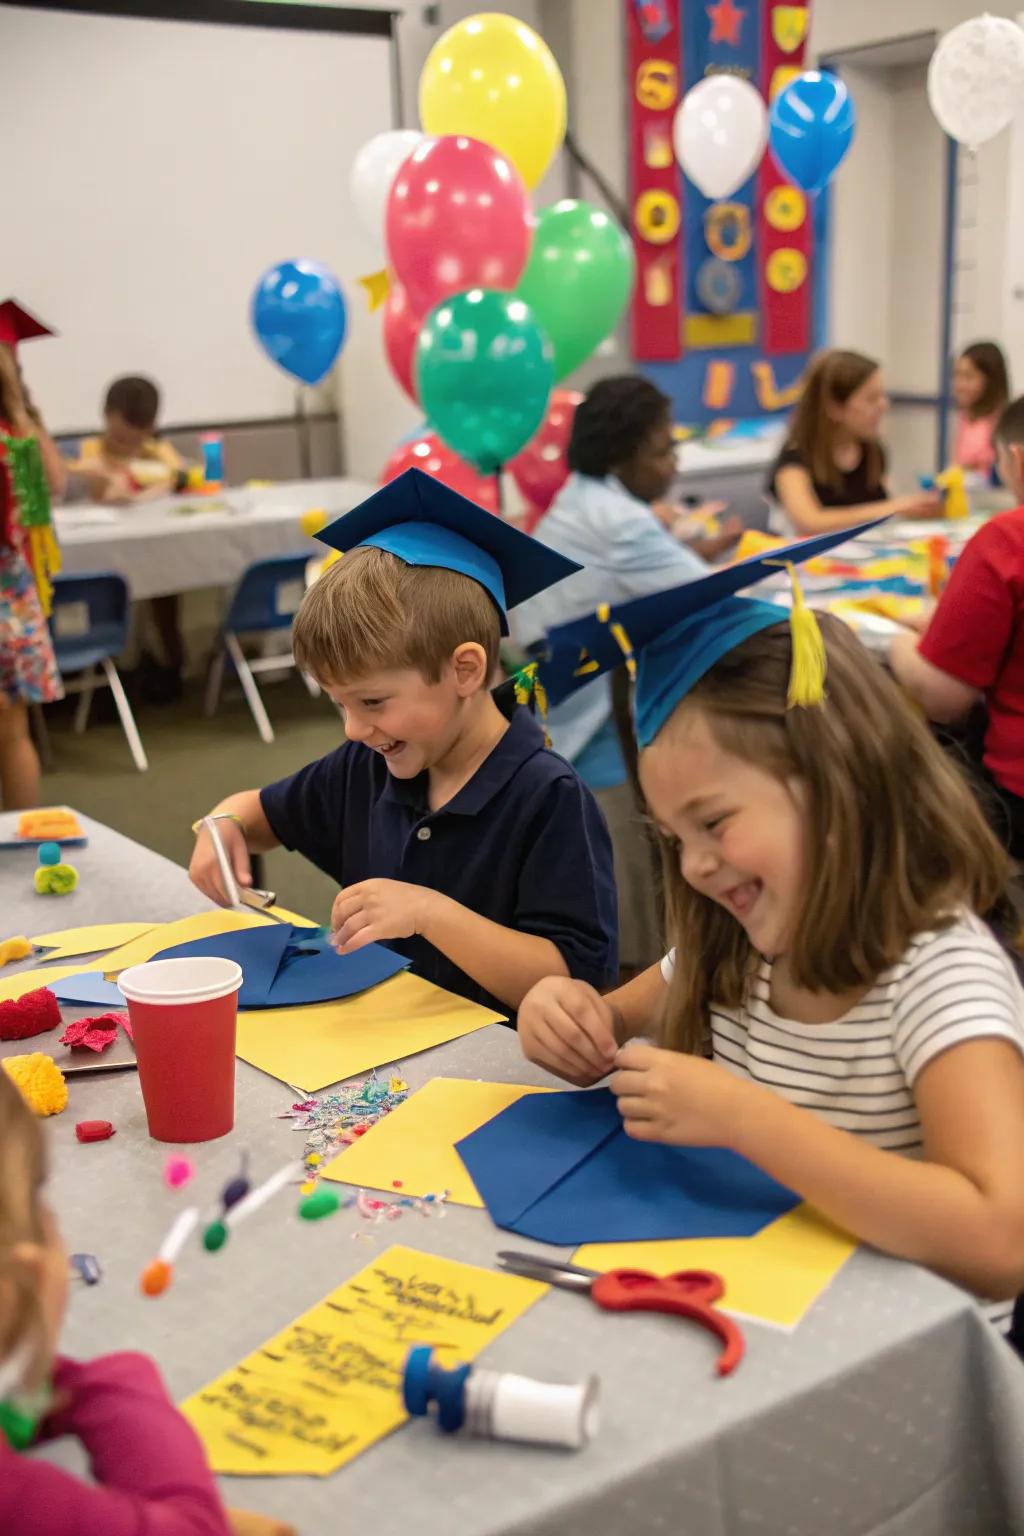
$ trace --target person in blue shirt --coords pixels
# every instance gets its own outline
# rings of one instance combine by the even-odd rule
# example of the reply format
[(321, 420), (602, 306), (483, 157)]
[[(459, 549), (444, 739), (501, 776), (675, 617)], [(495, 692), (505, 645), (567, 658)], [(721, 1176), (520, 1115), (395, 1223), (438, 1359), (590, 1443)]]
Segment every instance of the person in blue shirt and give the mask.
[[(617, 604), (699, 578), (709, 573), (705, 561), (673, 537), (652, 509), (668, 493), (676, 469), (670, 402), (649, 380), (630, 375), (604, 379), (595, 385), (576, 410), (568, 452), (570, 477), (533, 533), (536, 539), (584, 568), (522, 605), (513, 617), (514, 638), (524, 647), (536, 646), (549, 628), (593, 612), (603, 603)], [(653, 961), (658, 929), (651, 847), (629, 783), (614, 717), (610, 679), (603, 675), (549, 711), (546, 722), (553, 747), (566, 758), (595, 793), (611, 829), (618, 885), (621, 964), (630, 971)]]
[[(568, 764), (545, 746), (544, 733), (528, 709), (516, 706), (514, 684), (492, 693), (506, 609), (578, 569), (575, 565), (417, 470), (411, 470), (322, 532), (322, 541), (346, 553), (311, 586), (296, 617), (292, 642), (297, 664), (315, 678), (343, 713), (346, 743), (275, 785), (230, 796), (214, 810), (239, 885), (251, 885), (250, 854), (282, 845), (301, 852), (342, 887), (331, 913), (336, 945), (343, 955), (378, 940), (409, 957), (416, 974), (500, 1012), (513, 1012), (532, 984), (553, 971), (604, 988), (617, 974), (616, 899), (610, 838), (595, 800)], [(199, 832), (189, 872), (197, 886), (217, 902), (227, 901), (208, 831)]]

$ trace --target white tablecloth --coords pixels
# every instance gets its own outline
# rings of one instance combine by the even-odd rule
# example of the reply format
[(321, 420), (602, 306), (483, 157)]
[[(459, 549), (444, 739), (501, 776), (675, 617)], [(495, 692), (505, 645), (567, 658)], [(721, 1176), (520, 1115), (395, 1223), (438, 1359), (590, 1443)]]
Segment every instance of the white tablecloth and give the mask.
[(234, 584), (246, 568), (255, 560), (319, 549), (299, 527), (302, 514), (317, 507), (334, 517), (352, 509), (375, 489), (365, 481), (337, 478), (277, 484), (261, 488), (231, 489), (213, 497), (171, 497), (124, 508), (68, 505), (54, 510), (65, 575), (114, 571), (124, 576), (135, 599)]

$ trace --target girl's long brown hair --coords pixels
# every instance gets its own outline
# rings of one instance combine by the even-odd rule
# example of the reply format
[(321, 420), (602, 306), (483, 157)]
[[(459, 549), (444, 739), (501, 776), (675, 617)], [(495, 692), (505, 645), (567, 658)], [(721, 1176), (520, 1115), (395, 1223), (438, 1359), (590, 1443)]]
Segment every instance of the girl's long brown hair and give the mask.
[[(757, 765), (783, 783), (802, 782), (807, 792), (805, 865), (808, 879), (789, 960), (794, 982), (814, 992), (840, 994), (870, 985), (903, 955), (915, 934), (950, 925), (962, 907), (987, 915), (1003, 895), (1010, 862), (988, 826), (968, 785), (898, 689), (841, 621), (823, 614), (819, 619), (828, 655), (827, 698), (822, 708), (786, 709), (791, 649), (789, 624), (762, 631), (735, 648), (698, 682), (649, 751), (671, 752), (673, 736), (692, 711), (700, 711), (720, 748)], [(759, 959), (740, 924), (719, 905), (687, 885), (681, 874), (677, 847), (662, 838), (669, 943), (675, 947), (675, 969), (667, 1000), (663, 1038), (674, 1049), (700, 1052), (707, 1042), (709, 1003), (741, 1006)]]
[(27, 1268), (13, 1261), (13, 1249), (21, 1242), (42, 1243), (46, 1240), (42, 1195), (46, 1169), (43, 1138), (39, 1123), (8, 1076), (0, 1068), (0, 1364), (16, 1349), (27, 1346), (31, 1351), (43, 1344), (43, 1315), (38, 1291)]
[(961, 355), (970, 362), (984, 376), (985, 384), (982, 394), (967, 414), (972, 421), (1000, 414), (1007, 405), (1010, 395), (1008, 372), (1004, 353), (997, 343), (985, 341), (967, 346)]
[[(812, 360), (805, 375), (800, 399), (792, 415), (786, 441), (788, 446), (795, 447), (815, 482), (838, 489), (843, 480), (835, 459), (838, 427), (828, 412), (828, 404), (842, 406), (880, 368), (878, 362), (860, 353), (835, 349), (821, 353)], [(881, 482), (884, 470), (882, 450), (877, 441), (864, 442), (865, 466), (868, 482), (873, 487)]]

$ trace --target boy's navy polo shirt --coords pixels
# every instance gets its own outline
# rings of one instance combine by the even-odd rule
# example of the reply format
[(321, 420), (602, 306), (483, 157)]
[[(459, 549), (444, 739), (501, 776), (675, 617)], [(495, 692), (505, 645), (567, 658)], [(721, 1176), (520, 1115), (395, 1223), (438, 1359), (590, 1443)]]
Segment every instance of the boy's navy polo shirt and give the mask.
[[(498, 924), (549, 939), (562, 953), (570, 975), (603, 989), (617, 976), (617, 905), (610, 838), (597, 803), (570, 766), (545, 746), (542, 730), (526, 708), (514, 708), (508, 730), (466, 785), (441, 810), (428, 810), (426, 772), (409, 781), (392, 777), (383, 758), (362, 743), (348, 742), (319, 760), (261, 791), (261, 805), (275, 836), (287, 848), (297, 850), (344, 888), (370, 878), (394, 879), (433, 888)], [(505, 1014), (510, 1011), (422, 937), (388, 940), (388, 946), (410, 958), (415, 974)]]

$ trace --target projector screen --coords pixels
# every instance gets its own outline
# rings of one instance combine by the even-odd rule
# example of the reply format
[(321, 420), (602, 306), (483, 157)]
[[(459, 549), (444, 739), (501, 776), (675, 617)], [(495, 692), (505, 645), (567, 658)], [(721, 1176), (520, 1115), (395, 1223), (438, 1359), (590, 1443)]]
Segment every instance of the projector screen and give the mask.
[[(96, 426), (106, 383), (121, 373), (148, 373), (163, 389), (163, 421), (178, 424), (255, 420), (292, 414), (296, 386), (265, 359), (249, 331), (251, 290), (266, 267), (285, 258), (310, 257), (325, 262), (341, 280), (350, 308), (363, 297), (354, 280), (366, 271), (366, 241), (354, 227), (348, 204), (348, 168), (364, 140), (393, 125), (389, 36), (137, 18), (3, 5), (0, 9), (0, 91), (5, 127), (3, 222), (0, 299), (13, 295), (61, 335), (24, 348), (26, 375), (53, 432), (72, 433)], [(263, 5), (239, 5), (239, 11), (265, 14)]]

